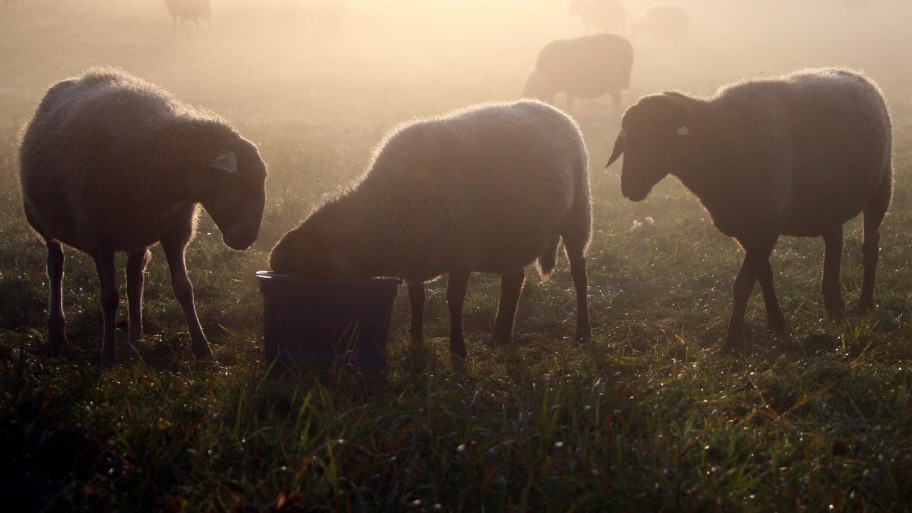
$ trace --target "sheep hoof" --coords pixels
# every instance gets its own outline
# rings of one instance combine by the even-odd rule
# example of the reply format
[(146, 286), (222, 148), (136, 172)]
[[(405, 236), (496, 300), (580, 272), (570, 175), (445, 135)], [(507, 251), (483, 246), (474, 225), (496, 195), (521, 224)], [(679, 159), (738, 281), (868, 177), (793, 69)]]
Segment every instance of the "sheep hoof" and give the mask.
[(576, 333), (575, 337), (576, 341), (581, 342), (587, 342), (591, 340), (592, 334), (592, 330), (591, 325), (588, 318), (588, 315), (584, 315), (582, 319), (578, 319), (576, 325)]
[(869, 312), (875, 309), (877, 305), (871, 300), (860, 300), (857, 306), (857, 309), (860, 314), (864, 314)]
[(509, 345), (511, 339), (507, 338), (505, 339), (501, 337), (494, 336), (490, 340), (488, 344), (491, 347), (505, 347)]
[(467, 358), (467, 350), (464, 341), (451, 341), (449, 349), (451, 356), (456, 358), (463, 359)]
[(214, 360), (213, 354), (210, 348), (207, 343), (206, 345), (194, 346), (192, 347), (192, 351), (196, 359), (202, 361)]
[(722, 354), (731, 355), (741, 355), (744, 351), (744, 343), (742, 337), (732, 336), (727, 336), (725, 341), (718, 351)]
[(68, 345), (65, 337), (59, 338), (54, 337), (49, 340), (47, 348), (47, 355), (50, 357), (54, 357), (62, 355), (67, 348)]
[(100, 365), (102, 370), (110, 370), (117, 366), (118, 360), (116, 354), (110, 353), (111, 354), (102, 353)]
[(778, 336), (788, 336), (788, 330), (784, 319), (776, 319), (768, 321), (767, 327), (767, 331), (772, 334)]
[(839, 303), (839, 305), (828, 307), (826, 309), (829, 317), (834, 320), (842, 320), (845, 316), (845, 309), (843, 305)]

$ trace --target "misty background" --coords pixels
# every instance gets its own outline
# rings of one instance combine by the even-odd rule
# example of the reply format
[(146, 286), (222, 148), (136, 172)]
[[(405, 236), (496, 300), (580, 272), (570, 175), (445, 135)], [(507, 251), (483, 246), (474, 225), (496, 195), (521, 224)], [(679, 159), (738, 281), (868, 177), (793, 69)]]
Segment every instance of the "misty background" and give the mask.
[[(0, 136), (3, 144), (16, 145), (17, 134), (50, 84), (94, 66), (117, 66), (168, 89), (180, 99), (218, 113), (235, 125), (242, 134), (258, 143), (269, 167), (267, 219), (258, 247), (266, 250), (284, 231), (299, 221), (319, 198), (362, 172), (373, 146), (390, 127), (416, 116), (433, 115), (475, 102), (517, 98), (542, 46), (551, 40), (584, 35), (582, 19), (570, 15), (568, 0), (212, 0), (212, 24), (187, 22), (175, 26), (163, 0), (26, 0), (22, 5), (0, 4)], [(633, 39), (635, 55), (631, 84), (619, 111), (607, 99), (576, 101), (572, 114), (583, 127), (592, 160), (594, 194), (616, 194), (618, 170), (601, 171), (619, 126), (620, 113), (640, 96), (669, 89), (709, 95), (725, 82), (749, 76), (781, 73), (812, 66), (844, 66), (863, 70), (885, 89), (895, 117), (897, 102), (912, 99), (912, 0), (680, 0), (689, 13), (688, 37), (678, 43), (645, 35)], [(629, 0), (625, 2), (628, 25), (657, 1)], [(897, 123), (896, 139), (905, 138), (904, 122)], [(279, 223), (269, 223), (270, 216), (289, 217)], [(14, 173), (15, 165), (4, 165), (3, 173)], [(16, 202), (19, 191), (3, 191)], [(559, 94), (555, 104), (564, 108), (564, 98)]]

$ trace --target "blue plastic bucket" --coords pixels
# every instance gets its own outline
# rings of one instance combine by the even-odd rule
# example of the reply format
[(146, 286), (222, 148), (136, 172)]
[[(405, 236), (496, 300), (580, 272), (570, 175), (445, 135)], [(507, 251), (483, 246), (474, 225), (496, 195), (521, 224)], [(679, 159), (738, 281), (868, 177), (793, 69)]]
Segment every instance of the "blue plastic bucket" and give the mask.
[(328, 281), (300, 280), (293, 276), (261, 271), (257, 275), (263, 297), (264, 327), (264, 353), (267, 364), (277, 363), (324, 367), (337, 363), (354, 365), (361, 368), (385, 367), (386, 363), (386, 349), (393, 304), (400, 280), (388, 279), (377, 279), (365, 281)]

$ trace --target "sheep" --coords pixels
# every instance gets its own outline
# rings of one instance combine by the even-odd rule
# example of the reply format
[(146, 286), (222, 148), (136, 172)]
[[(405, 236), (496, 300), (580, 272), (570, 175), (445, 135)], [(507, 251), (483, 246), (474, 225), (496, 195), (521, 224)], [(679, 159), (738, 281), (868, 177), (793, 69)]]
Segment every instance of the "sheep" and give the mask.
[(210, 0), (164, 0), (172, 17), (175, 28), (179, 21), (183, 24), (183, 20), (190, 20), (194, 22), (198, 29), (200, 20), (205, 20), (211, 28), (211, 13)]
[(603, 31), (611, 31), (621, 34), (626, 30), (626, 17), (624, 4), (619, 0), (570, 0), (568, 7), (569, 16), (579, 16), (583, 24), (584, 32), (589, 33)]
[(632, 40), (644, 34), (649, 34), (655, 38), (671, 40), (676, 43), (681, 41), (687, 34), (689, 22), (688, 12), (682, 7), (675, 5), (656, 5), (650, 7), (645, 13), (631, 23), (630, 36)]
[(297, 227), (283, 236), (270, 253), (270, 267), (277, 273), (292, 273), (303, 279), (358, 280), (381, 276), (399, 277), (407, 282), (411, 311), (411, 340), (422, 341), (424, 282), (448, 273), (447, 298), (451, 323), (449, 349), (454, 356), (467, 357), (462, 324), (462, 307), (471, 271), (501, 274), (501, 296), (493, 328), (492, 343), (503, 346), (511, 341), (517, 305), (525, 279), (524, 267), (537, 259), (541, 276), (546, 279), (555, 266), (559, 240), (563, 239), (577, 296), (576, 338), (584, 340), (591, 336), (588, 308), (585, 252), (591, 232), (591, 212), (588, 179), (588, 155), (578, 126), (569, 116), (537, 100), (521, 100), (509, 103), (482, 104), (435, 118), (419, 119), (398, 127), (381, 142), (364, 176), (350, 190), (322, 205)]
[(564, 40), (555, 40), (543, 47), (538, 56), (536, 66), (528, 78), (522, 92), (523, 96), (537, 99), (551, 103), (555, 95), (562, 92), (567, 94), (567, 111), (571, 112), (574, 97), (592, 99), (609, 93), (616, 109), (621, 103), (621, 91), (629, 88), (631, 71), (633, 62), (633, 47), (624, 37), (608, 33), (602, 33)]
[(733, 307), (723, 348), (727, 351), (742, 349), (744, 312), (755, 281), (760, 280), (770, 332), (787, 334), (784, 316), (776, 298), (769, 258), (779, 235), (822, 237), (825, 244), (822, 287), (826, 310), (836, 319), (845, 314), (839, 277), (844, 223), (863, 211), (863, 283), (858, 304), (861, 311), (874, 308), (873, 292), (879, 249), (879, 228), (892, 198), (891, 120), (879, 87), (861, 74), (843, 69), (808, 69), (779, 77), (754, 79), (728, 85), (709, 98), (697, 98), (674, 92), (643, 97), (622, 116), (622, 127), (608, 165), (625, 153), (621, 181), (622, 195), (636, 202), (644, 199), (655, 184), (670, 172), (698, 197), (720, 231), (736, 239), (746, 252), (733, 286)]
[(116, 365), (115, 322), (119, 299), (114, 266), (115, 251), (128, 253), (126, 277), (129, 312), (129, 342), (135, 346), (142, 335), (143, 272), (150, 259), (149, 245), (160, 242), (170, 268), (173, 291), (187, 319), (195, 357), (205, 359), (212, 355), (195, 310), (192, 287), (183, 258), (187, 244), (193, 238), (200, 203), (217, 224), (228, 247), (243, 251), (257, 239), (265, 199), (264, 186), (266, 170), (255, 146), (235, 132), (225, 121), (185, 105), (162, 89), (120, 70), (102, 68), (56, 83), (47, 92), (24, 130), (19, 154), (22, 194), (26, 219), (46, 243), (49, 290), (48, 353), (58, 355), (66, 345), (62, 293), (64, 257), (63, 244), (91, 255), (99, 275), (103, 316), (102, 367)]

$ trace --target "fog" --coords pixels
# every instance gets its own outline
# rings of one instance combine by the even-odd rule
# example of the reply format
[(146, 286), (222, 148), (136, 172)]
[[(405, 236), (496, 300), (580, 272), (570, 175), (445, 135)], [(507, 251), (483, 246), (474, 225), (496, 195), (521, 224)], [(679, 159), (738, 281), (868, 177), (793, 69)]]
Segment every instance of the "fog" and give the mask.
[[(356, 97), (395, 95), (447, 102), (503, 98), (518, 93), (540, 47), (550, 40), (581, 35), (584, 29), (579, 17), (571, 17), (565, 0), (212, 0), (212, 28), (187, 22), (175, 28), (162, 0), (26, 0), (23, 7), (0, 7), (0, 87), (9, 88), (55, 80), (92, 65), (118, 65), (143, 76), (167, 78), (200, 96), (243, 85), (299, 87), (314, 94), (330, 90)], [(910, 82), (912, 1), (904, 0), (680, 0), (691, 16), (688, 37), (678, 45), (646, 35), (633, 40), (636, 51), (632, 95), (670, 87), (710, 93), (722, 82), (747, 75), (772, 74), (809, 66), (845, 66), (863, 69), (886, 86), (905, 86)], [(655, 2), (644, 0), (625, 1), (628, 23)], [(245, 91), (263, 95), (268, 102), (269, 87)]]
[[(163, 0), (25, 0), (23, 6), (0, 4), (0, 128), (10, 141), (49, 84), (95, 65), (118, 66), (169, 89), (180, 98), (221, 114), (266, 147), (266, 159), (281, 162), (268, 152), (290, 152), (286, 144), (337, 144), (336, 153), (354, 153), (343, 165), (363, 163), (370, 147), (391, 125), (414, 116), (436, 114), (472, 102), (517, 98), (540, 48), (550, 40), (583, 35), (582, 19), (570, 15), (567, 0), (212, 0), (212, 24), (173, 23)], [(643, 35), (633, 40), (635, 59), (630, 90), (626, 92), (622, 109), (641, 95), (671, 89), (709, 95), (723, 83), (747, 76), (782, 73), (809, 66), (844, 66), (863, 70), (880, 83), (891, 98), (911, 98), (912, 1), (906, 0), (678, 0), (689, 11), (689, 33), (679, 43)], [(582, 123), (588, 139), (612, 139), (620, 116), (608, 98), (579, 102), (571, 113)], [(625, 1), (628, 25), (654, 3), (648, 0)], [(591, 145), (597, 159), (607, 150)]]

